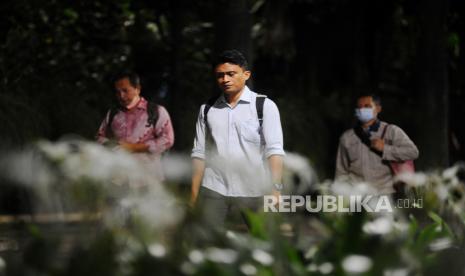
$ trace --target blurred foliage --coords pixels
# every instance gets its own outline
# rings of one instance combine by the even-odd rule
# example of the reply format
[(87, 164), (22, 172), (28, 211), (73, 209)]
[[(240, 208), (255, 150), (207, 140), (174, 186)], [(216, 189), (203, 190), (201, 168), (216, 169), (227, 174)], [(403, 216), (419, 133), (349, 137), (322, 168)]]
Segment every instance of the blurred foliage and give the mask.
[[(129, 58), (130, 50), (123, 42), (127, 40), (125, 32), (133, 14), (129, 11), (129, 1), (99, 1), (90, 3), (77, 3), (54, 1), (37, 2), (23, 1), (7, 1), (2, 3), (1, 10), (4, 16), (1, 21), (9, 27), (3, 29), (5, 34), (0, 59), (2, 105), (9, 107), (2, 110), (12, 110), (1, 117), (3, 139), (9, 139), (16, 144), (40, 137), (48, 137), (54, 139), (66, 133), (74, 133), (91, 138), (101, 116), (102, 108), (110, 102), (105, 76)], [(8, 134), (16, 132), (21, 133), (15, 136)]]
[[(462, 260), (465, 223), (460, 220), (455, 233), (449, 223), (455, 223), (444, 212), (454, 212), (458, 215), (463, 215), (463, 201), (460, 206), (461, 214), (448, 202), (455, 195), (450, 195), (418, 208), (408, 209), (396, 208), (393, 213), (328, 213), (306, 214), (302, 212), (287, 214), (265, 213), (247, 213), (250, 232), (232, 231), (219, 231), (201, 223), (198, 219), (200, 214), (192, 210), (174, 227), (165, 228), (161, 231), (153, 229), (142, 217), (130, 216), (124, 225), (105, 226), (100, 221), (64, 226), (50, 226), (30, 224), (18, 225), (16, 231), (28, 238), (21, 256), (4, 254), (8, 275), (153, 275), (347, 275), (351, 274), (374, 275), (433, 275), (446, 268), (452, 276), (464, 269)], [(450, 181), (463, 181), (457, 178), (457, 172), (464, 169), (456, 167), (444, 174), (416, 175), (406, 183), (407, 192), (433, 184), (435, 189), (428, 189), (418, 197), (409, 199), (425, 199), (435, 195), (437, 190), (450, 187)], [(86, 191), (86, 185), (75, 183)]]
[[(220, 43), (228, 37), (241, 37), (251, 49), (243, 49), (251, 59), (253, 78), (250, 84), (257, 92), (266, 94), (278, 103), (283, 119), (286, 149), (307, 155), (316, 167), (321, 178), (332, 177), (338, 140), (341, 133), (353, 123), (353, 97), (363, 91), (378, 92), (384, 99), (384, 111), (381, 117), (402, 127), (415, 142), (426, 138), (419, 133), (421, 116), (412, 114), (421, 93), (415, 91), (414, 76), (417, 69), (418, 36), (422, 34), (418, 19), (417, 3), (413, 0), (379, 1), (307, 1), (241, 0), (236, 3), (200, 1), (133, 1), (129, 0), (80, 2), (7, 0), (0, 4), (0, 31), (3, 35), (0, 44), (0, 115), (1, 137), (4, 142), (21, 145), (37, 138), (56, 139), (70, 132), (92, 140), (98, 126), (113, 99), (110, 80), (111, 73), (123, 68), (134, 69), (142, 75), (143, 95), (166, 106), (172, 117), (176, 135), (175, 151), (189, 151), (192, 145), (195, 121), (200, 105), (217, 92), (212, 78), (210, 62), (218, 47), (229, 47)], [(464, 63), (460, 54), (463, 22), (461, 4), (452, 0), (447, 23), (451, 29), (447, 36), (447, 45), (450, 56), (451, 85), (454, 99), (451, 106), (452, 160), (462, 159), (463, 133), (456, 119), (462, 115), (462, 109), (456, 106), (463, 96), (463, 82), (459, 76)], [(236, 16), (224, 10), (232, 8), (249, 23), (240, 26)], [(229, 26), (227, 35), (216, 26)], [(235, 34), (238, 30), (242, 31), (249, 27), (250, 33)], [(420, 160), (419, 165), (427, 164), (429, 160)]]
[[(402, 194), (397, 194), (398, 199), (391, 202), (392, 212), (371, 212), (363, 209), (359, 212), (307, 212), (303, 206), (295, 212), (246, 212), (249, 230), (235, 220), (225, 229), (219, 229), (203, 223), (201, 209), (193, 209), (178, 201), (161, 183), (153, 182), (152, 170), (143, 167), (133, 155), (108, 149), (98, 144), (72, 140), (56, 143), (42, 142), (37, 144), (37, 152), (24, 152), (11, 160), (11, 166), (3, 170), (13, 171), (9, 178), (26, 185), (37, 199), (33, 210), (39, 213), (30, 219), (14, 221), (7, 225), (1, 224), (3, 231), (0, 261), (6, 264), (0, 270), (8, 275), (262, 275), (346, 275), (351, 274), (374, 275), (430, 275), (447, 268), (451, 275), (458, 275), (463, 269), (465, 219), (465, 166), (460, 164), (445, 170), (427, 174), (422, 173), (398, 175), (398, 180), (404, 183)], [(344, 198), (345, 207), (349, 207), (349, 196), (371, 195), (368, 183), (327, 182), (317, 184), (311, 202), (315, 203), (315, 195), (337, 195)], [(20, 169), (29, 162), (31, 172), (25, 176)], [(77, 212), (82, 214), (78, 220), (63, 219)], [(6, 247), (8, 240), (16, 242), (16, 246)], [(50, 219), (43, 214), (54, 214)], [(407, 200), (408, 206), (400, 204)], [(300, 183), (288, 183), (293, 186)]]

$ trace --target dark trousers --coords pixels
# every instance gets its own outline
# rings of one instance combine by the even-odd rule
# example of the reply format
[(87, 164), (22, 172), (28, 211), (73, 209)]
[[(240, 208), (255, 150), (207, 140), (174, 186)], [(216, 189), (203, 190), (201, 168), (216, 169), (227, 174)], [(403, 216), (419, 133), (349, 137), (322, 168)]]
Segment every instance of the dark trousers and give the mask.
[(263, 197), (230, 197), (222, 195), (205, 187), (201, 187), (199, 194), (199, 204), (202, 209), (202, 219), (204, 223), (215, 228), (224, 228), (227, 218), (235, 219), (239, 217), (249, 227), (245, 211), (248, 210), (255, 212), (261, 209), (263, 205)]

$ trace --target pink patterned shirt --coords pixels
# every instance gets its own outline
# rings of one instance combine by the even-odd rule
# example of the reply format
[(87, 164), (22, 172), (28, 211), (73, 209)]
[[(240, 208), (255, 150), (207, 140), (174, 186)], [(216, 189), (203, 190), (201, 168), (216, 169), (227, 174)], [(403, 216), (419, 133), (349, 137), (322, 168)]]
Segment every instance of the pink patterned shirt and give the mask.
[[(166, 109), (162, 105), (157, 105), (158, 109), (158, 119), (155, 126), (151, 125), (147, 127), (147, 120), (148, 116), (147, 109), (148, 102), (142, 97), (137, 105), (130, 110), (122, 110), (117, 112), (112, 120), (111, 131), (107, 132), (110, 110), (101, 124), (97, 134), (97, 142), (103, 144), (111, 139), (118, 141), (124, 141), (130, 143), (142, 143), (148, 146), (148, 153), (136, 153), (137, 157), (146, 162), (155, 169), (160, 178), (163, 179), (163, 174), (161, 168), (161, 163), (160, 158), (162, 153), (172, 147), (174, 140), (174, 133), (170, 117)], [(114, 137), (108, 137), (109, 132)]]

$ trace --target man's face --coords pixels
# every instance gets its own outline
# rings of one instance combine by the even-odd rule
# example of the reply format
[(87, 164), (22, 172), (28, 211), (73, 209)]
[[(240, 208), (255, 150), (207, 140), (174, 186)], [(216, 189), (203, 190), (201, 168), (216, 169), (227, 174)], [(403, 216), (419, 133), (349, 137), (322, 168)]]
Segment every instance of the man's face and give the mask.
[(116, 97), (121, 105), (126, 107), (128, 106), (139, 96), (140, 92), (140, 87), (136, 87), (132, 86), (128, 78), (123, 78), (121, 79), (116, 81), (115, 84)]
[(375, 119), (380, 111), (381, 113), (381, 106), (378, 105), (374, 102), (372, 97), (370, 96), (366, 96), (358, 99), (357, 103), (357, 107), (358, 109), (365, 108), (371, 108), (373, 109), (373, 113)]
[(229, 63), (223, 63), (216, 66), (215, 70), (215, 74), (218, 85), (223, 92), (227, 94), (234, 94), (240, 92), (244, 87), (246, 82), (250, 77), (251, 71), (245, 70), (241, 67), (237, 65)]

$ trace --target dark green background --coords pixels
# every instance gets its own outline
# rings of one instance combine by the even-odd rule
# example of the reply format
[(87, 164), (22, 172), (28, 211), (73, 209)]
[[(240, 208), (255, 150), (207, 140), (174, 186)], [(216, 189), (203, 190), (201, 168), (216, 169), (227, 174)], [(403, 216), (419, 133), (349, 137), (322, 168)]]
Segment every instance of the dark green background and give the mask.
[(122, 68), (134, 69), (143, 77), (143, 94), (166, 106), (172, 117), (176, 134), (175, 151), (189, 152), (192, 145), (195, 121), (200, 104), (217, 92), (212, 78), (210, 62), (217, 51), (235, 47), (245, 53), (253, 67), (253, 78), (250, 84), (255, 91), (266, 94), (277, 102), (281, 112), (285, 138), (285, 148), (310, 158), (321, 178), (332, 177), (338, 140), (342, 132), (353, 124), (353, 97), (363, 91), (378, 93), (384, 98), (382, 119), (401, 126), (418, 145), (421, 155), (417, 163), (418, 169), (431, 169), (448, 166), (464, 157), (465, 131), (462, 126), (464, 94), (464, 35), (465, 3), (458, 0), (354, 0), (176, 1), (169, 0), (146, 1), (114, 0), (81, 1), (7, 0), (0, 3), (0, 133), (4, 147), (20, 146), (40, 138), (55, 140), (69, 133), (92, 139), (113, 97), (109, 80), (112, 73)]

